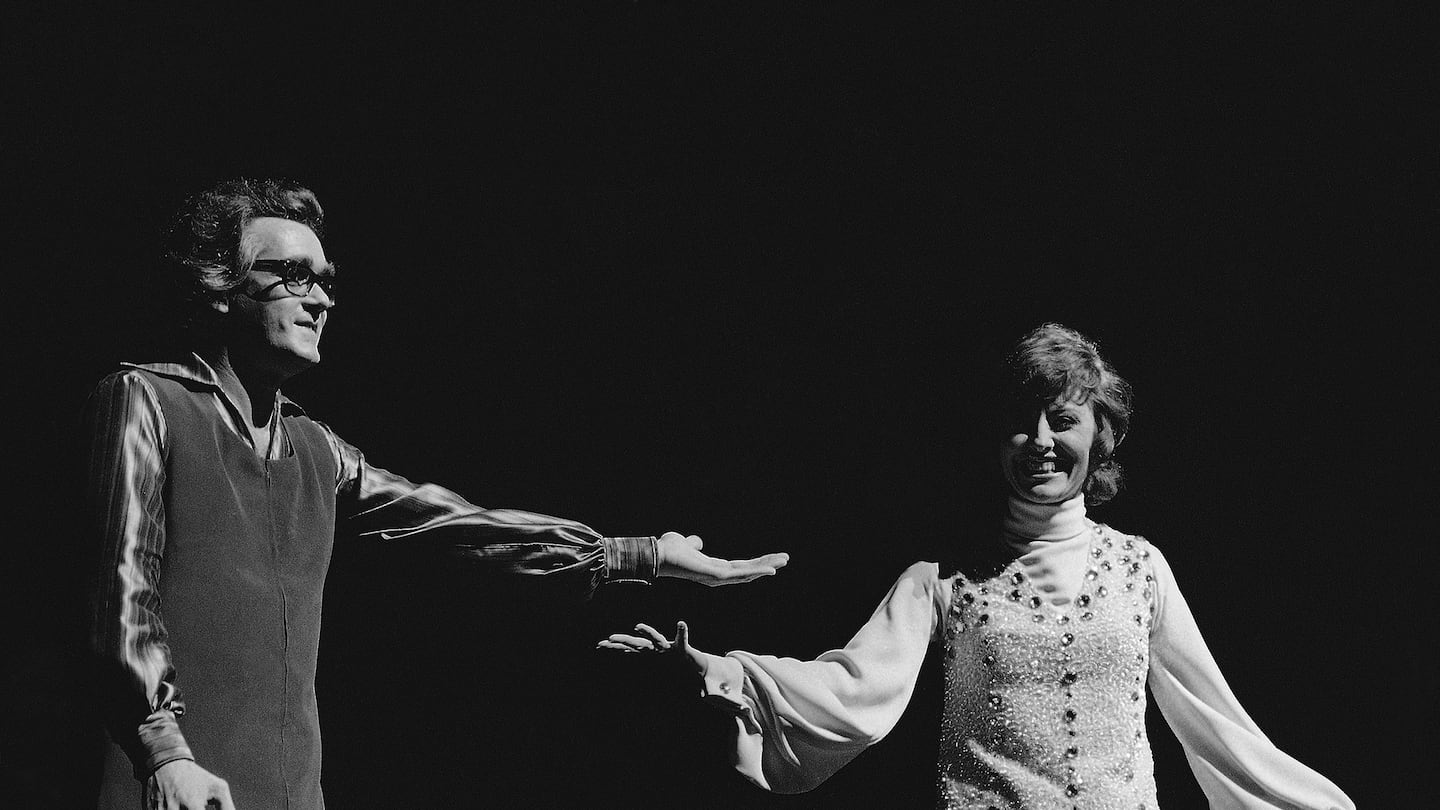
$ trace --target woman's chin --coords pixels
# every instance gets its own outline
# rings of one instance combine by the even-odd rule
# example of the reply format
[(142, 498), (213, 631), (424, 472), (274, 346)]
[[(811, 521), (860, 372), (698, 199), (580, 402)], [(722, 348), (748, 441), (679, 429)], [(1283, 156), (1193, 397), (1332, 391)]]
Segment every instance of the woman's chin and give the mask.
[(1019, 498), (1035, 504), (1048, 505), (1058, 504), (1067, 501), (1076, 494), (1069, 491), (1069, 487), (1063, 482), (1043, 481), (1045, 482), (1014, 482), (1011, 489)]

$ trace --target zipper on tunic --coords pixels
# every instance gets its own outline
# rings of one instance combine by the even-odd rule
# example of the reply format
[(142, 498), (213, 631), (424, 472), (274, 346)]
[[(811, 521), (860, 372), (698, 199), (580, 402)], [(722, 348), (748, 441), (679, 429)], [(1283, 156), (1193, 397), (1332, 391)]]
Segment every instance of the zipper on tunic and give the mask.
[[(284, 786), (287, 809), (290, 805), (291, 779), (286, 770), (288, 759), (287, 730), (291, 720), (289, 692), (291, 673), (289, 647), (289, 618), (288, 595), (285, 588), (281, 563), (282, 550), (279, 542), (272, 487), (271, 462), (268, 451), (264, 464), (265, 498), (269, 522), (269, 539), (272, 555), (272, 570), (281, 602), (282, 658), (282, 692), (281, 696), (282, 718), (279, 730), (281, 757), (281, 780)], [(272, 427), (271, 447), (274, 445), (275, 428)]]

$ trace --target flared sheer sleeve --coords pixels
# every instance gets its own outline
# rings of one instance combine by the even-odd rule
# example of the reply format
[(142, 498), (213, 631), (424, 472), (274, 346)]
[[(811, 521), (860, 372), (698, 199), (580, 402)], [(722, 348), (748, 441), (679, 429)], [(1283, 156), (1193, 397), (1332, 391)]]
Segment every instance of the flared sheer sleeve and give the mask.
[(864, 626), (843, 649), (828, 651), (811, 662), (736, 651), (724, 656), (707, 656), (704, 691), (707, 701), (735, 713), (734, 764), (738, 771), (759, 787), (778, 793), (797, 793), (814, 788), (871, 745), (885, 737), (896, 724), (911, 698), (928, 645), (934, 636), (949, 593), (935, 563), (917, 563), (905, 571)]
[(1309, 810), (1354, 809), (1354, 803), (1331, 781), (1277, 748), (1250, 718), (1231, 691), (1203, 639), (1192, 614), (1163, 555), (1152, 544), (1150, 548), (1157, 585), (1156, 613), (1152, 628), (1149, 685), (1164, 716), (1183, 747), (1190, 766), (1213, 808), (1291, 808)]

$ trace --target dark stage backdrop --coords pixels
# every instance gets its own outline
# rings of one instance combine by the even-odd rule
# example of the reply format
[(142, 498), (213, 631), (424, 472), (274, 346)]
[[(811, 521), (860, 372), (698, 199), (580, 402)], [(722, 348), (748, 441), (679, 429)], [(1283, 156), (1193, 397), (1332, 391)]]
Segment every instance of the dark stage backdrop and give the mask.
[[(609, 534), (696, 532), (722, 557), (792, 552), (781, 577), (717, 591), (682, 583), (607, 589), (584, 605), (538, 582), (495, 582), (340, 537), (330, 581), (319, 687), (326, 744), (325, 786), (331, 807), (917, 807), (930, 805), (940, 690), (933, 670), (895, 733), (811, 795), (776, 798), (749, 787), (723, 761), (726, 723), (654, 662), (593, 653), (594, 640), (639, 622), (690, 621), (697, 646), (809, 657), (845, 643), (908, 563), (990, 538), (994, 437), (981, 434), (976, 388), (1004, 349), (1027, 328), (1054, 319), (1094, 335), (1139, 391), (1125, 493), (1094, 516), (1162, 546), (1234, 691), (1270, 737), (1371, 807), (1402, 806), (1421, 733), (1436, 721), (1433, 612), (1420, 561), (1435, 535), (1410, 520), (1434, 502), (1433, 367), (1416, 359), (1431, 294), (1415, 238), (1434, 216), (1434, 134), (1420, 125), (1435, 43), (1412, 40), (1421, 27), (1363, 12), (950, 5), (925, 11), (836, 3), (739, 10), (727, 4), (609, 2), (331, 16), (242, 5), (201, 18), (5, 12), (4, 198), (9, 447), (4, 591), (9, 620), (0, 787), (31, 803), (79, 804), (94, 743), (73, 640), (81, 623), (84, 553), (71, 495), (76, 418), (90, 385), (120, 359), (145, 359), (152, 316), (137, 281), (156, 257), (161, 222), (186, 193), (230, 175), (294, 177), (317, 190), (331, 219), (326, 248), (345, 280), (318, 366), (288, 392), (384, 468), (446, 485), (481, 503), (576, 517)], [(1204, 802), (1159, 715), (1152, 718), (1162, 804), (1176, 809)]]

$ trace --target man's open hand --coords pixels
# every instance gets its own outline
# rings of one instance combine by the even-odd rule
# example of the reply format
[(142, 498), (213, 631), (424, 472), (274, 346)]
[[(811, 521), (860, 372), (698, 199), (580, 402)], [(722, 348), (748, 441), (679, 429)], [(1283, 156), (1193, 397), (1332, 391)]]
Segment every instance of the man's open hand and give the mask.
[(658, 538), (658, 576), (686, 579), (710, 586), (738, 584), (774, 574), (788, 563), (789, 556), (785, 553), (774, 553), (747, 560), (723, 560), (704, 554), (701, 550), (703, 544), (700, 537), (682, 535), (676, 532), (667, 532)]

